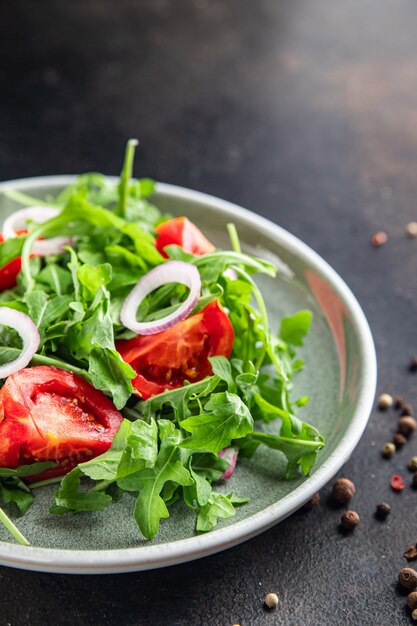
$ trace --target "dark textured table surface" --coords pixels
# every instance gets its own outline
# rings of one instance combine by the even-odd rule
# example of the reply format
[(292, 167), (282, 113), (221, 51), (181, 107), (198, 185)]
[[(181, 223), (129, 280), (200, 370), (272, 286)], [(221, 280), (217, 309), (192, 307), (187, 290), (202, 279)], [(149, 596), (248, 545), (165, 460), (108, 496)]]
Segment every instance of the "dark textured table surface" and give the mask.
[[(0, 1), (0, 179), (95, 169), (117, 174), (123, 144), (130, 135), (142, 139), (136, 173), (202, 190), (235, 201), (275, 221), (311, 245), (344, 277), (362, 304), (374, 334), (379, 363), (379, 389), (402, 394), (417, 404), (416, 376), (407, 371), (408, 358), (417, 352), (417, 241), (405, 236), (405, 224), (417, 218), (417, 9), (415, 1), (327, 0), (154, 0)], [(340, 512), (326, 504), (330, 487), (323, 490), (321, 503), (309, 513), (300, 512), (252, 541), (210, 558), (159, 571), (104, 577), (50, 575), (0, 568), (0, 626), (91, 625), (156, 626), (267, 625), (316, 626), (340, 624), (393, 626), (411, 623), (402, 592), (396, 586), (397, 571), (404, 565), (403, 550), (417, 539), (417, 493), (408, 487), (399, 495), (389, 491), (390, 474), (401, 472), (411, 482), (404, 463), (417, 449), (417, 437), (390, 462), (382, 461), (379, 449), (395, 427), (394, 413), (373, 412), (367, 431), (342, 473), (356, 480), (355, 506), (363, 521), (351, 537), (337, 532)], [(385, 524), (373, 519), (374, 504), (387, 498), (394, 509)], [(280, 607), (269, 614), (262, 607), (263, 596), (272, 589), (280, 595)], [(380, 228), (388, 232), (388, 244), (378, 249), (370, 247), (369, 236)]]

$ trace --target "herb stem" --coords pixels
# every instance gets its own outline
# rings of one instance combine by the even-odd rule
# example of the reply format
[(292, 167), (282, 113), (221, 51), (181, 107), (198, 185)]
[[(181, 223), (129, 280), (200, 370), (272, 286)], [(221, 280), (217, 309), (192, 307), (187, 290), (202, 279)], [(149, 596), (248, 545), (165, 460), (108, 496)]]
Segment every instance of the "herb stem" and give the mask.
[(93, 487), (88, 490), (88, 493), (92, 493), (105, 490), (105, 489), (115, 481), (111, 480), (102, 480), (98, 482), (93, 486)]
[(30, 490), (31, 490), (43, 487), (52, 484), (60, 483), (62, 479), (62, 476), (58, 476), (56, 477), (51, 477), (51, 478), (38, 481), (34, 482), (30, 484)]
[(30, 196), (17, 190), (11, 188), (7, 188), (2, 191), (3, 195), (15, 201), (16, 202), (26, 206), (32, 206), (36, 205), (38, 206), (55, 207), (57, 203), (50, 203), (46, 201), (36, 198)]
[(138, 139), (130, 139), (128, 142), (126, 147), (124, 163), (120, 177), (119, 192), (119, 201), (115, 211), (116, 215), (123, 216), (125, 215), (128, 200), (129, 190), (129, 183), (132, 176), (134, 157), (136, 148), (138, 144)]
[(58, 368), (73, 372), (83, 377), (89, 382), (91, 382), (91, 379), (87, 371), (72, 365), (60, 359), (54, 358), (39, 354), (35, 354), (32, 358), (32, 363), (38, 365), (45, 365), (58, 367)]
[(228, 223), (227, 225), (227, 229), (231, 243), (233, 251), (239, 253), (242, 253), (239, 237), (234, 223)]
[(12, 521), (3, 510), (4, 509), (0, 508), (0, 521), (4, 526), (16, 540), (20, 545), (30, 546), (29, 542), (23, 535)]
[(238, 266), (233, 266), (236, 272), (245, 280), (251, 284), (256, 302), (261, 316), (262, 324), (264, 328), (266, 342), (266, 346), (260, 352), (255, 365), (259, 369), (264, 359), (266, 350), (276, 370), (278, 375), (286, 383), (288, 379), (282, 367), (272, 346), (271, 347), (269, 328), (268, 315), (263, 297), (258, 287), (249, 274)]
[(142, 420), (144, 419), (144, 416), (140, 413), (139, 412), (134, 410), (127, 407), (124, 407), (121, 412), (124, 416), (131, 421)]

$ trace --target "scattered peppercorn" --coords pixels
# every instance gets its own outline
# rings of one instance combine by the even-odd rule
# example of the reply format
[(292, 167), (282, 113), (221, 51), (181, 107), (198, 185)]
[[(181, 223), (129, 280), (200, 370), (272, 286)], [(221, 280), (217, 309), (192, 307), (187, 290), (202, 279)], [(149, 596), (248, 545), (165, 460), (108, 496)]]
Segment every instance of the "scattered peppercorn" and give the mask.
[(408, 607), (412, 610), (417, 609), (417, 591), (413, 591), (408, 595), (406, 600)]
[(379, 247), (383, 245), (387, 242), (388, 237), (386, 233), (383, 231), (378, 231), (372, 235), (370, 240), (372, 245), (375, 247)]
[(415, 356), (410, 359), (408, 368), (410, 372), (416, 372), (417, 370), (417, 357)]
[(352, 530), (358, 525), (360, 520), (359, 516), (355, 511), (349, 510), (343, 514), (341, 520), (342, 527), (348, 530)]
[(391, 479), (390, 484), (393, 490), (398, 492), (405, 488), (405, 484), (404, 479), (399, 475), (393, 475)]
[(273, 593), (269, 593), (264, 597), (264, 602), (267, 608), (270, 609), (274, 609), (278, 606), (279, 600), (277, 594)]
[(378, 398), (378, 408), (383, 411), (386, 410), (392, 406), (394, 402), (393, 398), (390, 394), (386, 393), (382, 393)]
[(409, 469), (414, 472), (417, 472), (417, 456), (414, 456), (410, 458), (408, 465), (408, 469)]
[(407, 437), (411, 436), (411, 434), (415, 432), (417, 428), (417, 422), (414, 417), (410, 416), (404, 416), (399, 419), (398, 425), (398, 429), (400, 433)]
[(396, 433), (393, 437), (393, 442), (395, 446), (397, 449), (401, 448), (407, 443), (407, 439), (406, 438), (403, 434), (399, 433)]
[(417, 609), (414, 609), (412, 612), (411, 616), (414, 621), (417, 621)]
[(406, 226), (406, 232), (408, 236), (413, 238), (416, 237), (417, 237), (417, 222), (411, 221), (413, 222), (409, 222)]
[(394, 455), (396, 451), (396, 447), (394, 443), (386, 443), (383, 448), (382, 453), (385, 458), (390, 458)]
[(315, 507), (318, 503), (320, 499), (320, 494), (318, 491), (317, 493), (313, 495), (311, 499), (305, 504), (303, 508), (306, 510), (310, 510)]
[(411, 404), (407, 403), (402, 405), (401, 414), (403, 416), (413, 416), (414, 412), (413, 407)]
[(350, 501), (355, 493), (356, 489), (354, 483), (350, 480), (346, 478), (340, 478), (334, 483), (332, 491), (332, 496), (334, 500), (340, 503), (346, 503)]
[(395, 396), (394, 401), (394, 408), (397, 409), (401, 409), (403, 406), (405, 401), (403, 396)]
[(384, 502), (382, 502), (376, 506), (376, 517), (381, 520), (384, 520), (389, 515), (391, 511), (391, 507), (388, 503)]
[(413, 475), (412, 486), (415, 489), (417, 489), (417, 472)]
[(407, 567), (400, 569), (398, 577), (400, 584), (404, 587), (408, 589), (414, 590), (417, 586), (417, 573), (414, 569)]
[(417, 546), (410, 546), (406, 551), (404, 554), (404, 557), (409, 561), (413, 561), (417, 559)]

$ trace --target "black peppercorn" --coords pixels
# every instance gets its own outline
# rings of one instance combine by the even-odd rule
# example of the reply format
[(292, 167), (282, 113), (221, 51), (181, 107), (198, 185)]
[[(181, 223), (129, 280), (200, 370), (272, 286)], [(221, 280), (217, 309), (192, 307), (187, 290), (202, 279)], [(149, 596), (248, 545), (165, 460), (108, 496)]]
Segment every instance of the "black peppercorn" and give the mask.
[(412, 405), (407, 403), (408, 404), (403, 404), (401, 411), (401, 415), (404, 416), (413, 416), (414, 413)]
[(388, 503), (384, 502), (382, 502), (376, 506), (376, 515), (377, 519), (384, 520), (389, 515), (391, 511), (391, 507)]
[(410, 359), (410, 360), (408, 368), (410, 372), (416, 372), (417, 370), (417, 357), (415, 356)]

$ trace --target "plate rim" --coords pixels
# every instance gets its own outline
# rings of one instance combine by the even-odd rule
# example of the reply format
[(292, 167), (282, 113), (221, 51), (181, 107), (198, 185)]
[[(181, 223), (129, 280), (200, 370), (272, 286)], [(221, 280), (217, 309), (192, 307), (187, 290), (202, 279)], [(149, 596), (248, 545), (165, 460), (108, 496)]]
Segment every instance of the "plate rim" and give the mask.
[[(87, 574), (122, 573), (147, 570), (183, 563), (207, 556), (235, 546), (265, 531), (286, 518), (306, 502), (332, 478), (349, 458), (360, 439), (368, 422), (375, 396), (377, 369), (375, 347), (367, 319), (355, 296), (340, 275), (314, 250), (283, 228), (268, 219), (238, 205), (206, 193), (171, 184), (156, 182), (156, 192), (162, 195), (199, 202), (232, 217), (236, 215), (247, 224), (255, 225), (260, 231), (306, 261), (327, 279), (346, 305), (351, 315), (351, 320), (359, 339), (360, 353), (364, 373), (358, 402), (353, 416), (345, 433), (336, 449), (311, 476), (284, 498), (247, 518), (208, 533), (164, 544), (105, 550), (76, 550), (22, 546), (0, 541), (0, 564), (16, 568), (50, 573)], [(52, 175), (11, 180), (0, 182), (0, 193), (9, 187), (21, 191), (26, 187), (65, 186), (76, 180), (77, 175)], [(111, 180), (119, 180), (113, 176), (106, 176)]]

